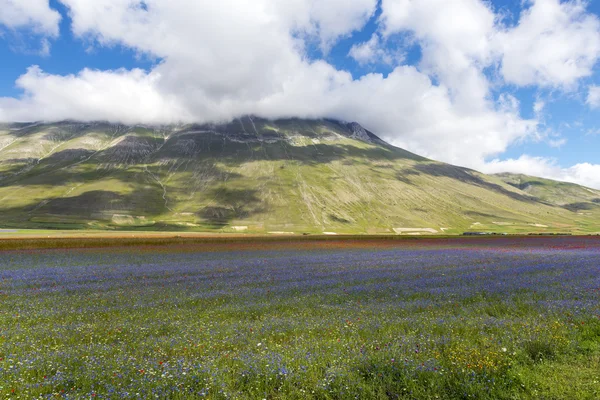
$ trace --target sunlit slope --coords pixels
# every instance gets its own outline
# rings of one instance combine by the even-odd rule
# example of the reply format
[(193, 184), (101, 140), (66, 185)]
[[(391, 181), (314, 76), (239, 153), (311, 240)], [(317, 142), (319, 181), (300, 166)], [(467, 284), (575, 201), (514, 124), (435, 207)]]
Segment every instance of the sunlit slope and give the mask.
[(600, 204), (600, 190), (596, 190), (571, 183), (557, 181), (535, 177), (519, 174), (503, 173), (496, 176), (507, 183), (531, 195), (548, 202), (568, 208), (577, 208), (578, 204), (590, 203), (595, 204)]
[(600, 190), (593, 189), (572, 183), (562, 182), (519, 174), (504, 173), (496, 175), (505, 182), (545, 202), (564, 208), (580, 215), (588, 217), (589, 220), (600, 221)]
[(274, 233), (396, 233), (409, 234), (458, 233), (468, 230), (506, 232), (596, 232), (600, 223), (593, 210), (586, 213), (559, 205), (507, 183), (501, 177), (487, 176), (474, 171), (428, 160), (385, 143), (358, 125), (326, 120), (311, 121), (298, 119), (271, 121), (246, 117), (225, 125), (136, 127), (98, 123), (85, 124), (72, 122), (49, 124), (0, 126), (0, 225), (6, 227), (51, 228), (86, 228), (180, 230)]

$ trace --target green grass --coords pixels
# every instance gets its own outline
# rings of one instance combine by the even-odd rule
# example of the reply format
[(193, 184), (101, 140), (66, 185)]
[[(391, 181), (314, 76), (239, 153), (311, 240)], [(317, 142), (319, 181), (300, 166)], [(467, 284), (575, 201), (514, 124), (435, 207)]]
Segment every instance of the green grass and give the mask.
[(590, 201), (599, 198), (600, 194), (599, 190), (587, 188), (576, 184), (565, 182), (561, 182), (519, 174), (502, 173), (504, 174), (496, 174), (499, 178), (513, 186), (532, 194), (541, 199), (552, 203), (561, 204), (577, 203), (585, 200)]
[[(254, 139), (239, 138), (242, 129), (239, 121), (216, 127), (218, 134), (177, 131), (166, 140), (165, 134), (150, 129), (119, 127), (103, 124), (88, 126), (61, 123), (38, 126), (25, 133), (0, 132), (0, 142), (13, 143), (0, 152), (0, 227), (40, 229), (122, 229), (133, 228), (163, 230), (168, 226), (178, 230), (232, 232), (237, 225), (253, 233), (281, 232), (310, 233), (393, 233), (393, 228), (427, 228), (451, 235), (473, 230), (514, 233), (545, 232), (593, 233), (600, 231), (600, 204), (594, 202), (597, 195), (580, 186), (543, 181), (532, 190), (505, 177), (490, 176), (428, 160), (381, 142), (368, 143), (351, 139), (349, 130), (330, 121), (287, 120), (271, 122), (255, 119), (257, 132)], [(258, 141), (271, 131), (286, 140)], [(557, 204), (558, 197), (568, 199), (568, 204)]]
[[(64, 398), (357, 399), (596, 399), (600, 394), (600, 312), (594, 293), (583, 290), (594, 274), (593, 255), (583, 252), (544, 254), (531, 247), (528, 252), (492, 251), (478, 252), (396, 248), (392, 258), (388, 252), (394, 248), (293, 250), (239, 252), (225, 251), (205, 252), (171, 249), (165, 246), (148, 250), (120, 249), (91, 251), (0, 253), (1, 270), (0, 293), (0, 395), (4, 398)], [(558, 302), (566, 302), (563, 307), (547, 307)]]

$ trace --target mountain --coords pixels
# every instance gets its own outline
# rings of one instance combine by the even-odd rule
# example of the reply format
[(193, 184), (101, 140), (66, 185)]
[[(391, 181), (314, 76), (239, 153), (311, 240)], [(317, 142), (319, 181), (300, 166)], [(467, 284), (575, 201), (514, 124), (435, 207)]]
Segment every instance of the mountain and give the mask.
[[(216, 232), (295, 233), (392, 233), (413, 234), (458, 233), (469, 230), (503, 232), (569, 232), (584, 233), (600, 231), (600, 195), (595, 191), (574, 185), (507, 175), (493, 176), (427, 159), (390, 145), (357, 124), (328, 120), (289, 119), (273, 121), (245, 116), (225, 125), (129, 126), (117, 124), (72, 122), (0, 125), (0, 228), (187, 230)], [(572, 205), (585, 202), (583, 209)]]
[(541, 200), (567, 209), (572, 211), (587, 212), (591, 211), (600, 206), (600, 190), (596, 190), (571, 183), (561, 182), (519, 174), (503, 173), (495, 175), (505, 182)]

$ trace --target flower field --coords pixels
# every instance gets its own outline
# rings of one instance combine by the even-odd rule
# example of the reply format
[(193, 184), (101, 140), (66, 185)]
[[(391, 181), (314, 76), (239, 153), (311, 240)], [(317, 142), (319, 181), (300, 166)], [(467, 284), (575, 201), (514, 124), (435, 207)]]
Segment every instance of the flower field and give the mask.
[(0, 398), (156, 399), (468, 399), (600, 399), (600, 241), (594, 238), (558, 238), (431, 239), (381, 244), (335, 241), (314, 244), (272, 244), (260, 246), (157, 246), (93, 249), (0, 251)]

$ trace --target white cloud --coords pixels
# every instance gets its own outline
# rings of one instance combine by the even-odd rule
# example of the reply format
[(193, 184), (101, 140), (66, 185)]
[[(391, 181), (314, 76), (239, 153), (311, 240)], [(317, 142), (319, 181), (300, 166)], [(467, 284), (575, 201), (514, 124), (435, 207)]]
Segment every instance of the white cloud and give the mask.
[(20, 78), (18, 84), (27, 94), (21, 99), (0, 99), (0, 120), (64, 119), (77, 117), (90, 120), (111, 120), (131, 123), (142, 121), (146, 122), (207, 121), (252, 113), (273, 118), (290, 116), (309, 117), (330, 117), (359, 121), (391, 142), (434, 158), (464, 165), (480, 166), (485, 157), (503, 152), (511, 141), (533, 134), (537, 122), (522, 120), (518, 115), (518, 103), (509, 95), (495, 108), (485, 112), (465, 113), (454, 106), (448, 88), (434, 85), (429, 77), (413, 67), (398, 67), (386, 77), (380, 74), (370, 74), (354, 81), (349, 74), (337, 71), (324, 62), (299, 65), (304, 73), (284, 81), (282, 90), (263, 95), (259, 98), (233, 98), (226, 96), (219, 101), (193, 95), (192, 98), (164, 92), (160, 67), (149, 73), (140, 70), (128, 71), (97, 71), (85, 70), (79, 74), (64, 77), (46, 74), (36, 67)]
[[(289, 0), (285, 1), (265, 0), (246, 1), (242, 0), (211, 0), (199, 2), (194, 0), (146, 0), (143, 8), (138, 0), (59, 0), (70, 8), (74, 32), (79, 35), (89, 34), (96, 37), (103, 43), (117, 42), (159, 55), (172, 54), (180, 51), (189, 52), (189, 45), (193, 44), (201, 50), (227, 44), (237, 49), (242, 42), (255, 48), (258, 44), (268, 45), (279, 40), (288, 41), (291, 33), (304, 37), (316, 37), (325, 48), (338, 39), (362, 28), (376, 10), (377, 0)], [(268, 36), (277, 33), (282, 37)], [(211, 40), (199, 41), (198, 38)]]
[(401, 64), (405, 58), (405, 55), (400, 51), (388, 49), (377, 34), (373, 34), (370, 40), (362, 43), (354, 44), (351, 48), (348, 55), (361, 65), (364, 66), (364, 65), (381, 63), (389, 65), (395, 64), (396, 65)]
[(375, 12), (377, 5), (377, 0), (355, 0), (351, 1), (345, 0), (291, 0), (282, 3), (281, 7), (289, 7), (289, 2), (300, 4), (302, 8), (309, 8), (303, 13), (296, 13), (295, 16), (302, 15), (308, 15), (309, 19), (303, 19), (304, 24), (300, 24), (300, 28), (310, 31), (306, 26), (313, 25), (312, 31), (319, 37), (322, 47), (326, 52), (332, 44), (341, 36), (347, 36), (350, 32), (362, 28)]
[(589, 87), (589, 89), (586, 103), (592, 108), (599, 108), (600, 106), (600, 86), (595, 86), (593, 85)]
[(379, 52), (384, 51), (380, 48), (379, 39), (377, 35), (373, 35), (369, 41), (353, 45), (348, 55), (360, 64), (363, 65), (377, 62), (380, 57)]
[(473, 69), (480, 69), (500, 63), (500, 69), (505, 82), (521, 86), (538, 85), (570, 89), (581, 78), (590, 76), (600, 56), (600, 22), (597, 16), (586, 12), (587, 3), (579, 0), (562, 1), (556, 0), (527, 0), (523, 3), (530, 7), (524, 9), (516, 27), (506, 27), (488, 4), (478, 0), (422, 0), (418, 1), (404, 0), (382, 0), (382, 16), (383, 32), (388, 35), (403, 31), (411, 31), (419, 41), (424, 51), (423, 65), (430, 68), (444, 79), (455, 81), (463, 88), (467, 82), (479, 95), (485, 88), (481, 78)]
[(549, 139), (547, 142), (549, 146), (554, 148), (558, 148), (562, 147), (567, 144), (568, 140), (565, 138), (558, 138), (554, 139)]
[(429, 46), (447, 49), (457, 53), (449, 62), (467, 57), (477, 60), (485, 59), (488, 55), (490, 50), (490, 38), (494, 31), (495, 15), (488, 5), (479, 0), (455, 0), (450, 2), (445, 0), (421, 0), (417, 1), (405, 0), (383, 0), (381, 21), (383, 25), (383, 31), (386, 36), (402, 31), (412, 31), (417, 39), (428, 49)]
[(55, 37), (59, 35), (59, 24), (61, 17), (57, 11), (50, 8), (48, 0), (0, 0), (0, 24), (12, 29), (28, 28), (39, 34)]
[(185, 110), (179, 107), (177, 99), (171, 98), (157, 91), (156, 82), (160, 77), (155, 74), (148, 74), (141, 70), (96, 71), (85, 69), (77, 75), (60, 76), (44, 74), (39, 67), (35, 66), (28, 69), (27, 73), (19, 78), (17, 85), (25, 91), (25, 96), (20, 100), (0, 98), (0, 120), (59, 120), (75, 118), (82, 116), (89, 120), (107, 120), (134, 123), (145, 121), (150, 123), (175, 122), (185, 114)]
[[(500, 155), (515, 141), (539, 137), (542, 102), (536, 105), (536, 116), (530, 120), (520, 117), (520, 104), (515, 97), (505, 93), (496, 98), (490, 94), (491, 84), (483, 70), (500, 62), (499, 38), (509, 37), (512, 31), (501, 26), (497, 16), (487, 3), (477, 0), (383, 0), (379, 31), (367, 42), (353, 48), (350, 55), (360, 62), (389, 62), (394, 69), (388, 76), (372, 73), (358, 79), (322, 60), (312, 61), (306, 56), (308, 42), (319, 43), (324, 51), (338, 40), (363, 27), (375, 10), (377, 0), (211, 0), (146, 0), (143, 7), (139, 0), (60, 0), (69, 10), (75, 35), (102, 46), (122, 45), (161, 60), (150, 70), (82, 71), (77, 74), (64, 76), (48, 74), (33, 66), (16, 83), (25, 92), (21, 98), (0, 98), (0, 120), (50, 120), (73, 119), (155, 123), (220, 121), (247, 114), (269, 117), (330, 117), (357, 121), (393, 143), (432, 158), (481, 169), (486, 168), (486, 159)], [(418, 66), (402, 66), (390, 47), (395, 33), (406, 33), (421, 46), (423, 58)], [(556, 86), (567, 82), (561, 74), (536, 72), (534, 76), (557, 77)], [(524, 70), (541, 68), (538, 64), (525, 63)], [(538, 36), (530, 34), (525, 40), (536, 41)], [(588, 19), (580, 15), (575, 24)], [(544, 3), (538, 0), (532, 8)]]
[(424, 71), (437, 77), (450, 88), (454, 101), (459, 108), (483, 111), (490, 108), (487, 99), (489, 92), (489, 83), (482, 70), (491, 62), (492, 46), (492, 37), (494, 33), (495, 16), (492, 10), (480, 0), (422, 0), (418, 1), (404, 0), (382, 0), (381, 22), (384, 35), (388, 37), (397, 33), (410, 32), (421, 46), (423, 55), (421, 67)]
[(566, 176), (565, 180), (568, 181), (584, 185), (598, 189), (600, 189), (600, 165), (596, 164), (584, 163), (580, 163), (566, 170)]
[(538, 98), (534, 103), (533, 110), (536, 115), (541, 115), (541, 114), (546, 106), (546, 105), (545, 101)]
[(529, 9), (523, 11), (518, 26), (500, 33), (497, 39), (502, 58), (502, 73), (506, 81), (522, 86), (535, 85), (569, 88), (575, 85), (580, 78), (590, 76), (600, 55), (600, 21), (595, 15), (586, 13), (586, 2), (579, 0), (564, 1), (556, 0), (531, 0)]
[(500, 160), (496, 159), (486, 164), (482, 169), (485, 173), (499, 173), (504, 172), (521, 173), (533, 176), (537, 176), (556, 180), (570, 182), (597, 189), (600, 189), (600, 164), (581, 163), (567, 168), (560, 167), (555, 160), (542, 157), (533, 157), (524, 155), (517, 159)]

